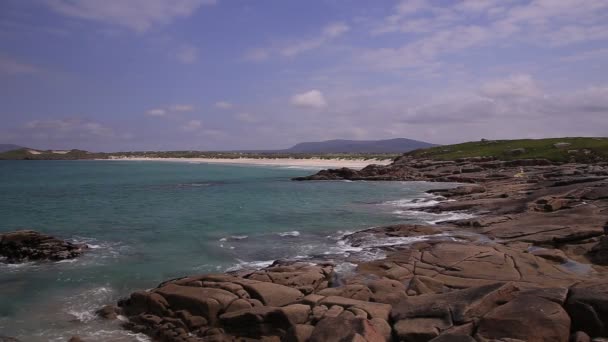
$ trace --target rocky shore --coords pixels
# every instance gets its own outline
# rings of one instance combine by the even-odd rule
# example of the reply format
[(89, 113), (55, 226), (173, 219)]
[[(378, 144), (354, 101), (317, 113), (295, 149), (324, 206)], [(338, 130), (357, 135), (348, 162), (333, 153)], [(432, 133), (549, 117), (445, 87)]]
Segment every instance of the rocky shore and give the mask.
[(168, 281), (151, 290), (135, 292), (115, 306), (104, 307), (98, 314), (110, 319), (123, 317), (125, 328), (146, 334), (158, 341), (502, 341), (602, 341), (608, 334), (608, 241), (603, 228), (608, 220), (608, 166), (604, 164), (556, 164), (540, 159), (503, 162), (489, 158), (475, 158), (452, 161), (421, 160), (404, 157), (387, 166), (369, 166), (359, 171), (347, 169), (327, 170), (297, 180), (416, 180), (469, 183), (458, 188), (431, 191), (441, 201), (435, 205), (417, 209), (431, 212), (464, 211), (475, 214), (474, 218), (425, 226), (401, 225), (375, 228), (349, 235), (346, 239), (354, 247), (372, 239), (419, 237), (419, 242), (384, 246), (385, 257), (378, 260), (356, 262), (352, 272), (338, 271), (343, 261), (305, 263), (280, 261), (262, 270), (192, 276)]

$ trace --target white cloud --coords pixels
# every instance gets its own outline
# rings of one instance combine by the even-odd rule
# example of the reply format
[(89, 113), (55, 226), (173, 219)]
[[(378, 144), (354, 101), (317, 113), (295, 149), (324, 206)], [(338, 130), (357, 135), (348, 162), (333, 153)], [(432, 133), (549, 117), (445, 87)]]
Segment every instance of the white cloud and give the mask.
[(233, 104), (229, 102), (225, 101), (219, 101), (215, 103), (215, 107), (221, 109), (229, 109), (233, 107)]
[(195, 106), (188, 104), (175, 104), (170, 106), (161, 108), (156, 108), (150, 109), (145, 112), (146, 115), (156, 117), (165, 117), (174, 114), (186, 112), (190, 112), (195, 110)]
[(541, 96), (542, 92), (540, 88), (532, 77), (526, 74), (516, 74), (505, 79), (492, 81), (485, 84), (480, 88), (480, 94), (485, 97), (496, 99), (507, 98), (519, 98), (517, 97), (525, 98)]
[(40, 70), (34, 66), (11, 58), (0, 55), (0, 74), (30, 74), (38, 72)]
[(202, 126), (202, 122), (199, 120), (190, 120), (182, 126), (182, 130), (191, 132), (200, 130)]
[(177, 18), (181, 18), (191, 16), (201, 5), (213, 5), (217, 1), (203, 0), (105, 0), (101, 1), (97, 0), (46, 0), (46, 2), (51, 9), (64, 15), (81, 19), (95, 21), (110, 25), (114, 25), (130, 29), (139, 33), (145, 32), (156, 26), (167, 25)]
[(318, 90), (314, 89), (306, 92), (294, 95), (291, 99), (292, 104), (299, 107), (310, 108), (318, 109), (326, 107), (327, 103), (322, 93)]
[(198, 49), (194, 46), (193, 45), (185, 44), (178, 48), (174, 53), (175, 58), (180, 62), (184, 64), (191, 64), (195, 63), (198, 59)]
[(147, 110), (145, 114), (150, 116), (154, 116), (159, 117), (164, 116), (167, 114), (167, 110), (161, 108), (157, 108), (153, 109)]

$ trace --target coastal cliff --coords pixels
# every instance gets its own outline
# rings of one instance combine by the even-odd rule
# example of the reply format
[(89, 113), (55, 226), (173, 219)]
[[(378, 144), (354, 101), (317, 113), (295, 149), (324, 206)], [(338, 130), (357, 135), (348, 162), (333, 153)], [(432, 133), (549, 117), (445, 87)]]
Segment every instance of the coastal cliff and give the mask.
[[(383, 258), (368, 260), (347, 259), (313, 260), (306, 262), (279, 261), (264, 269), (192, 276), (165, 282), (153, 290), (136, 292), (115, 306), (107, 306), (99, 313), (108, 318), (124, 316), (126, 329), (144, 333), (159, 341), (504, 341), (586, 341), (608, 335), (608, 239), (603, 228), (608, 220), (608, 164), (556, 163), (545, 159), (497, 160), (493, 158), (462, 158), (451, 162), (405, 156), (386, 166), (371, 165), (359, 171), (347, 169), (327, 170), (296, 180), (393, 180), (454, 182), (469, 183), (458, 188), (431, 190), (438, 203), (416, 209), (429, 212), (466, 211), (472, 218), (443, 222), (433, 225), (397, 225), (369, 229), (344, 237), (354, 247), (376, 240), (394, 241), (383, 246)], [(415, 238), (414, 243), (401, 243), (402, 238)], [(344, 265), (353, 265), (345, 272)]]

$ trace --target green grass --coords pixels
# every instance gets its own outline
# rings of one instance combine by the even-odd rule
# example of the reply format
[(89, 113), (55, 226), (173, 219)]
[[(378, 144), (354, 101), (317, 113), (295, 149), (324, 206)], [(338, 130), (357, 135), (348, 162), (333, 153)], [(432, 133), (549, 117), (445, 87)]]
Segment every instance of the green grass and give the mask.
[[(486, 140), (450, 145), (446, 145), (413, 151), (405, 154), (416, 157), (422, 157), (440, 160), (454, 160), (459, 158), (478, 157), (494, 157), (501, 160), (528, 159), (535, 159), (539, 158), (546, 159), (556, 162), (581, 162), (586, 163), (608, 161), (608, 138), (574, 138), (529, 139), (513, 140)], [(571, 144), (566, 147), (559, 148), (554, 145), (561, 142)], [(513, 153), (517, 149), (524, 149), (523, 153)]]

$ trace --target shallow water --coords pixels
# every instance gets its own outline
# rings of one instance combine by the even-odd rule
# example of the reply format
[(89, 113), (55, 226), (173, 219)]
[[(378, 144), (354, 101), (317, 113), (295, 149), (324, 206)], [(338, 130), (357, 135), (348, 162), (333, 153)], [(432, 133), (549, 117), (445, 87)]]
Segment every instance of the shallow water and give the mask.
[(89, 244), (92, 250), (78, 259), (55, 263), (0, 264), (0, 334), (18, 337), (26, 341), (61, 341), (75, 334), (95, 340), (135, 341), (146, 339), (120, 330), (115, 324), (95, 319), (94, 310), (127, 295), (134, 290), (150, 288), (167, 279), (195, 273), (217, 272), (244, 267), (263, 267), (276, 259), (289, 258), (331, 257), (335, 255), (356, 255), (362, 258), (382, 257), (381, 253), (370, 248), (392, 242), (370, 243), (367, 249), (348, 246), (341, 238), (344, 234), (373, 226), (403, 222), (420, 223), (449, 219), (463, 214), (424, 214), (415, 209), (434, 204), (435, 199), (423, 191), (449, 185), (417, 182), (292, 182), (289, 178), (309, 174), (315, 170), (275, 167), (193, 164), (185, 163), (117, 161), (0, 161), (0, 232), (28, 227), (59, 237)]

